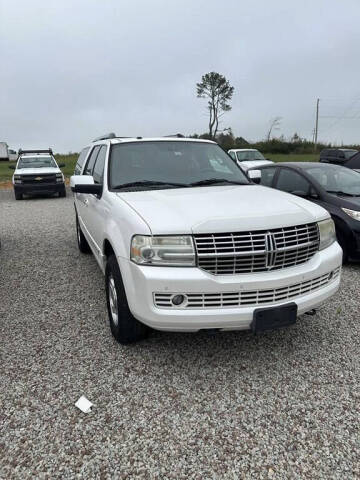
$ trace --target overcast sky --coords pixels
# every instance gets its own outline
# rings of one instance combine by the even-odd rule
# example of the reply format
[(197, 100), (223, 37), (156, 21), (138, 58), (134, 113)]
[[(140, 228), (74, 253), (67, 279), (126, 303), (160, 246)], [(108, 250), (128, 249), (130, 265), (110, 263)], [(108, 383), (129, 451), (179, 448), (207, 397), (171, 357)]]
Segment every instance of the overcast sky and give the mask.
[(0, 141), (6, 141), (12, 147), (52, 147), (58, 152), (78, 151), (95, 137), (109, 131), (126, 136), (135, 135), (152, 136), (176, 133), (201, 133), (207, 130), (206, 100), (196, 98), (196, 84), (204, 73), (216, 71), (226, 76), (235, 89), (231, 111), (223, 117), (222, 127), (231, 126), (235, 135), (254, 141), (264, 137), (271, 117), (282, 116), (281, 128), (275, 134), (289, 136), (295, 133), (311, 139), (314, 126), (316, 97), (320, 98), (319, 139), (328, 141), (360, 143), (360, 0), (316, 0), (296, 2), (288, 0), (181, 0), (0, 0)]

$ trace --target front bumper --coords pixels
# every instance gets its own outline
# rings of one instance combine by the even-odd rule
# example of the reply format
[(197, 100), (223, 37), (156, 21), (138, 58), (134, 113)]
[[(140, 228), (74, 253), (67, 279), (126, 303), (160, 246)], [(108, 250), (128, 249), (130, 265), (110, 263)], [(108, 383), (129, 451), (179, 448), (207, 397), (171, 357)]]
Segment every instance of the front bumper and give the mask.
[(266, 303), (259, 305), (213, 308), (160, 308), (155, 306), (154, 297), (155, 292), (173, 293), (216, 294), (223, 293), (255, 290), (260, 291), (286, 287), (315, 279), (341, 268), (342, 258), (342, 251), (337, 242), (322, 251), (317, 252), (311, 260), (304, 264), (281, 270), (267, 272), (226, 276), (215, 276), (196, 268), (182, 268), (139, 266), (122, 257), (118, 258), (120, 268), (123, 278), (128, 301), (131, 312), (138, 320), (155, 329), (173, 331), (197, 331), (201, 329), (240, 330), (249, 329), (255, 309), (296, 302), (299, 315), (317, 307), (334, 294), (340, 286), (340, 274), (316, 290), (293, 297), (289, 300)]
[(37, 194), (41, 193), (46, 194), (54, 193), (63, 192), (65, 188), (65, 182), (60, 182), (58, 183), (50, 183), (52, 184), (44, 183), (38, 184), (34, 183), (28, 184), (14, 184), (14, 189), (15, 193), (22, 194)]

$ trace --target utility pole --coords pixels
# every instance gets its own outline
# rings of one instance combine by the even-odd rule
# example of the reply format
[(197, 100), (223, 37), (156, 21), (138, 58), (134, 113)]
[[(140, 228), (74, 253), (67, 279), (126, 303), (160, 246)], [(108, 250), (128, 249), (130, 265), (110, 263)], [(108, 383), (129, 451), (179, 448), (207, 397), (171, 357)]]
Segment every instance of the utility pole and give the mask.
[(318, 97), (316, 105), (316, 119), (315, 124), (314, 141), (314, 152), (316, 152), (317, 145), (318, 139), (318, 128), (319, 110), (319, 103), (320, 99)]

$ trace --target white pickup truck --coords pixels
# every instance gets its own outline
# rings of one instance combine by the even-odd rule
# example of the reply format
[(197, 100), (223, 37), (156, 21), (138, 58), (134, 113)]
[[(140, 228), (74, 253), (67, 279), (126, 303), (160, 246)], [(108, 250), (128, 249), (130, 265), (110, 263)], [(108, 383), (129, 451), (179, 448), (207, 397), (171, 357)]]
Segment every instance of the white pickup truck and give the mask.
[(51, 149), (43, 150), (23, 150), (19, 149), (19, 156), (16, 166), (8, 167), (15, 170), (12, 180), (16, 200), (22, 200), (24, 195), (45, 194), (53, 194), (57, 193), (60, 197), (66, 197), (66, 191), (64, 176), (60, 169), (65, 164), (57, 164)]
[(274, 163), (267, 159), (256, 149), (232, 149), (228, 151), (229, 154), (246, 173), (248, 169), (258, 167)]
[(106, 294), (111, 331), (120, 343), (129, 343), (143, 338), (153, 329), (173, 331), (224, 330), (251, 329), (256, 332), (292, 325), (298, 316), (317, 307), (337, 291), (340, 281), (342, 250), (336, 241), (333, 221), (326, 210), (301, 198), (252, 183), (224, 151), (215, 142), (180, 138), (118, 138), (111, 134), (94, 141), (82, 151), (76, 169), (77, 175), (71, 176), (71, 187), (74, 193), (78, 246), (82, 252), (92, 251), (105, 277)]

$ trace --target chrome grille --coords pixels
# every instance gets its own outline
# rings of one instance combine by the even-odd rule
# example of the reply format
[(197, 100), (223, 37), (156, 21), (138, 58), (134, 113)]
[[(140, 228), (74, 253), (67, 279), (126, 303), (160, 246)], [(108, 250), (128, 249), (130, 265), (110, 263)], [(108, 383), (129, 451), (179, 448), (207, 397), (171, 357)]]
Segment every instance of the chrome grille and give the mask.
[(257, 231), (232, 233), (200, 234), (194, 235), (199, 267), (208, 272), (215, 275), (226, 275), (276, 270), (301, 264), (307, 261), (315, 254), (319, 247), (319, 235), (317, 223), (313, 223), (296, 226)]
[(337, 278), (340, 273), (340, 266), (333, 271), (313, 279), (283, 287), (273, 289), (255, 290), (236, 292), (211, 293), (191, 293), (183, 294), (185, 297), (184, 305), (178, 306), (172, 304), (172, 297), (177, 294), (171, 293), (154, 293), (154, 303), (157, 308), (189, 309), (249, 307), (254, 307), (259, 305), (272, 304), (285, 301), (296, 298), (319, 289), (325, 286)]

